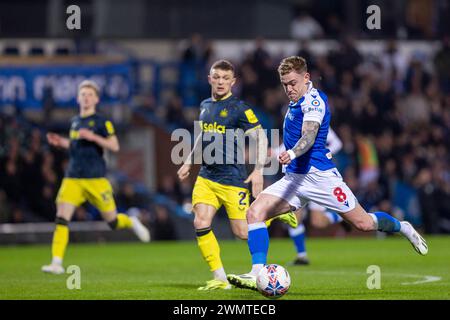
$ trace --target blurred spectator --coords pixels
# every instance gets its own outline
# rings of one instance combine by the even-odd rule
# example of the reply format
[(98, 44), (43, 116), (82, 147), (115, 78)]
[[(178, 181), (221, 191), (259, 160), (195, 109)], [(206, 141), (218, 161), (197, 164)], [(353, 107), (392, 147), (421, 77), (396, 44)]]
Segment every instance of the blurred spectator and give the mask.
[(353, 37), (347, 35), (339, 44), (339, 49), (336, 51), (330, 53), (329, 58), (330, 64), (334, 66), (336, 69), (337, 74), (341, 74), (346, 71), (355, 72), (356, 67), (363, 61), (363, 58), (355, 46)]
[(435, 54), (434, 61), (435, 69), (437, 73), (441, 90), (448, 92), (450, 91), (450, 37), (448, 36), (443, 39), (442, 44), (442, 48)]
[(381, 57), (381, 61), (383, 68), (383, 78), (393, 79), (397, 76), (401, 78), (403, 77), (406, 70), (407, 65), (407, 61), (405, 55), (400, 53), (396, 41), (392, 40), (387, 42), (386, 48)]
[(240, 86), (241, 84), (240, 98), (245, 101), (252, 105), (261, 104), (261, 99), (259, 83), (258, 81), (259, 79), (257, 74), (253, 68), (250, 62), (246, 62), (241, 65), (240, 72)]
[(90, 220), (89, 217), (89, 215), (85, 207), (84, 206), (80, 206), (76, 208), (73, 217), (72, 221), (86, 221)]
[(327, 16), (325, 28), (325, 33), (326, 37), (331, 38), (338, 38), (342, 36), (344, 31), (344, 27), (342, 22), (338, 15), (334, 13), (332, 13)]
[(298, 46), (299, 44), (299, 48), (297, 52), (297, 56), (301, 56), (302, 57), (307, 61), (308, 69), (310, 70), (315, 69), (315, 61), (314, 57), (311, 53), (309, 47), (309, 42), (306, 40), (301, 40), (303, 41), (299, 41)]
[(21, 164), (21, 160), (19, 157), (19, 140), (13, 136), (9, 142), (9, 147), (7, 151), (7, 155), (0, 161), (0, 179), (1, 187), (5, 192), (8, 198), (14, 206), (19, 205), (22, 199), (22, 189), (20, 176)]
[(424, 63), (426, 60), (426, 58), (422, 52), (416, 51), (418, 52), (414, 52), (409, 65), (406, 72), (405, 81), (405, 88), (406, 92), (410, 92), (415, 88), (416, 92), (420, 91), (427, 86), (431, 80), (431, 76), (424, 68)]
[(183, 104), (181, 98), (175, 95), (169, 98), (169, 100), (164, 108), (166, 113), (165, 118), (166, 120), (177, 128), (190, 128), (192, 124), (188, 122), (185, 115), (183, 111)]
[(420, 124), (425, 125), (429, 124), (430, 117), (429, 102), (427, 98), (422, 94), (422, 89), (419, 78), (415, 78), (411, 85), (411, 93), (399, 102), (398, 106), (399, 114), (403, 123), (406, 127), (420, 125)]
[(175, 226), (167, 208), (161, 205), (156, 205), (155, 208), (154, 218), (152, 220), (150, 224), (152, 240), (176, 240), (177, 236)]
[(0, 189), (0, 223), (7, 223), (11, 222), (11, 216), (12, 214), (10, 206), (8, 201), (7, 196), (4, 190)]
[(147, 207), (146, 200), (141, 194), (137, 193), (132, 183), (126, 182), (120, 186), (119, 190), (116, 194), (115, 198), (117, 203), (117, 207), (120, 212), (125, 212), (131, 208), (138, 208), (142, 209)]
[(364, 189), (367, 185), (372, 193), (377, 186), (374, 182), (378, 181), (379, 173), (379, 168), (378, 157), (376, 149), (371, 139), (362, 135), (358, 134), (357, 135), (356, 139), (358, 151), (358, 155), (360, 174), (360, 186)]
[(432, 36), (433, 32), (432, 25), (433, 27), (433, 0), (410, 0), (407, 2), (406, 13), (406, 25), (409, 38), (421, 38), (425, 37), (428, 38)]
[(303, 40), (307, 40), (321, 38), (323, 35), (323, 29), (319, 23), (310, 15), (304, 10), (301, 10), (297, 16), (293, 20), (291, 23), (291, 37), (294, 39)]
[(174, 201), (178, 203), (182, 203), (183, 199), (180, 198), (180, 195), (179, 186), (173, 176), (169, 174), (167, 174), (163, 176), (163, 177), (159, 187), (158, 188), (157, 192), (165, 195)]
[(213, 55), (214, 50), (211, 42), (205, 42), (200, 34), (196, 33), (191, 36), (191, 37), (187, 46), (182, 53), (179, 80), (180, 89), (184, 105), (191, 106), (198, 106), (200, 103), (209, 92), (207, 77), (210, 60)]

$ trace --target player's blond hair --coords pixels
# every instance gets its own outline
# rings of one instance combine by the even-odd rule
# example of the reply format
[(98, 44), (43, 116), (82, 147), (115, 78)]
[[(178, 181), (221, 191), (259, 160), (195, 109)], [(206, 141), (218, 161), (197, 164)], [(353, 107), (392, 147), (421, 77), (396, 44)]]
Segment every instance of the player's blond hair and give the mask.
[(282, 76), (288, 74), (293, 71), (299, 74), (301, 74), (305, 72), (307, 72), (307, 65), (306, 61), (303, 57), (297, 56), (291, 56), (282, 60), (278, 68), (278, 72), (280, 76)]
[(98, 97), (100, 97), (100, 89), (98, 85), (94, 81), (90, 80), (85, 80), (81, 82), (78, 87), (78, 92), (79, 92), (84, 88), (88, 88), (93, 89)]

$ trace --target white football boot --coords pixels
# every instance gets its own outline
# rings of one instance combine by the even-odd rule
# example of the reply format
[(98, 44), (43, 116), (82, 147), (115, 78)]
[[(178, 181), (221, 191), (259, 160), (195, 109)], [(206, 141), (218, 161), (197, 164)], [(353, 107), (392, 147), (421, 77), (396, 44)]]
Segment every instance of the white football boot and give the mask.
[(401, 228), (400, 232), (408, 239), (413, 247), (416, 251), (417, 252), (422, 255), (426, 255), (428, 252), (428, 248), (427, 244), (425, 240), (414, 228), (409, 222), (403, 221), (399, 223), (401, 223)]
[(151, 237), (149, 231), (136, 216), (131, 216), (130, 218), (132, 221), (132, 228), (137, 237), (143, 242), (150, 242)]
[(64, 274), (65, 272), (65, 268), (58, 264), (49, 264), (51, 265), (46, 265), (42, 266), (41, 271), (46, 272), (44, 273), (59, 274)]

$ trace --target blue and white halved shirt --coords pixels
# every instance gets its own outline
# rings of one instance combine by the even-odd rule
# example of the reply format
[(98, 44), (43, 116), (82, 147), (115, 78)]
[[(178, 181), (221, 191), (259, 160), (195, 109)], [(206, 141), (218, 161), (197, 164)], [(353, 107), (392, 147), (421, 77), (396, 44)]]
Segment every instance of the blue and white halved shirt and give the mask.
[(291, 102), (285, 117), (283, 127), (283, 142), (287, 150), (292, 149), (301, 137), (303, 121), (314, 121), (319, 123), (320, 127), (313, 146), (303, 155), (294, 159), (286, 168), (286, 173), (291, 173), (306, 174), (311, 170), (311, 166), (323, 171), (336, 167), (331, 159), (332, 157), (330, 150), (326, 148), (326, 144), (330, 123), (331, 116), (329, 108), (327, 96), (321, 91), (314, 88), (312, 82), (310, 82), (306, 93), (297, 103)]

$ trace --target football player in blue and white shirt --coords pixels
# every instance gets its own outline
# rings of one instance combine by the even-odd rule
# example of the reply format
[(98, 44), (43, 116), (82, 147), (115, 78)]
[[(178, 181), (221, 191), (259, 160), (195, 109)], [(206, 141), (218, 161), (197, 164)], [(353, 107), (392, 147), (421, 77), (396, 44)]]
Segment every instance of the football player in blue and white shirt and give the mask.
[[(310, 223), (313, 227), (321, 229), (325, 228), (333, 224), (341, 223), (343, 220), (339, 214), (313, 202), (309, 202), (307, 206), (302, 209), (298, 209), (295, 213), (299, 222), (298, 227), (288, 227), (289, 237), (293, 240), (297, 253), (296, 257), (290, 265), (309, 265), (309, 260), (307, 256), (305, 241), (305, 225), (301, 221), (305, 219), (308, 214), (310, 218)], [(327, 137), (326, 146), (333, 155), (338, 153), (342, 147), (342, 142), (330, 126)], [(286, 150), (285, 145), (282, 143), (278, 146), (271, 148), (271, 156), (278, 158), (279, 155)], [(351, 231), (351, 226), (344, 222), (343, 226), (346, 231)], [(285, 173), (286, 167), (284, 165), (281, 172)], [(308, 211), (303, 209), (308, 208)]]
[(293, 56), (283, 59), (278, 69), (281, 83), (290, 102), (283, 126), (283, 142), (287, 150), (279, 154), (279, 162), (283, 165), (287, 165), (285, 176), (261, 192), (247, 211), (248, 233), (248, 244), (252, 259), (252, 268), (249, 273), (241, 275), (228, 275), (228, 280), (238, 287), (256, 290), (256, 275), (267, 262), (267, 256), (269, 245), (269, 236), (265, 220), (291, 210), (297, 210), (310, 202), (314, 202), (338, 213), (355, 228), (362, 231), (368, 231), (399, 232), (409, 240), (415, 250), (422, 255), (426, 255), (428, 251), (427, 243), (408, 222), (401, 222), (385, 212), (367, 213), (357, 201), (355, 197), (342, 178), (331, 159), (331, 152), (326, 147), (326, 142), (331, 116), (327, 96), (321, 91), (314, 88), (307, 70), (306, 60), (301, 57)]

